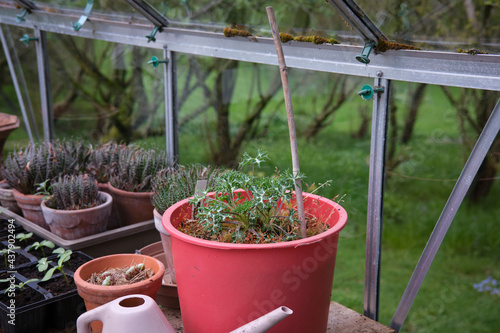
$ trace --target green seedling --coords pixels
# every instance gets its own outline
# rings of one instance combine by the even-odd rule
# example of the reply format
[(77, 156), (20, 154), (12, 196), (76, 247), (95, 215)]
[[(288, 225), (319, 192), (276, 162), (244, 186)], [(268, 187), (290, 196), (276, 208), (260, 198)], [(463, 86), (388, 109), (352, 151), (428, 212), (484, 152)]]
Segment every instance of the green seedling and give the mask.
[(66, 281), (66, 282), (69, 286), (69, 281), (64, 271), (64, 263), (70, 260), (71, 255), (70, 251), (66, 251), (60, 255), (59, 258), (57, 266), (54, 267), (48, 270), (45, 275), (42, 279), (41, 282), (46, 281), (50, 279), (53, 275), (56, 270), (60, 271), (64, 277)]
[(49, 248), (53, 249), (55, 246), (56, 245), (52, 242), (47, 240), (43, 240), (42, 242), (36, 242), (31, 245), (28, 250), (29, 251), (32, 249), (36, 250), (41, 249), (42, 253), (45, 258), (46, 255), (44, 249), (45, 248)]
[[(37, 279), (31, 279), (24, 282), (20, 282), (19, 284), (15, 285), (16, 284), (12, 284), (4, 291), (4, 295), (5, 294), (16, 289), (16, 288), (20, 290), (21, 291), (25, 285), (31, 282), (35, 282), (40, 281)], [(1, 280), (0, 281), (1, 283), (10, 282), (10, 279), (3, 279)]]
[(35, 184), (36, 188), (36, 192), (35, 195), (40, 195), (49, 196), (50, 194), (50, 186), (48, 186), (50, 179), (48, 179), (44, 181), (45, 182)]
[(37, 269), (38, 267), (39, 272), (43, 272), (47, 270), (49, 266), (49, 264), (53, 261), (51, 261), (46, 258), (42, 258), (38, 261), (37, 265)]
[(69, 258), (64, 260), (65, 262), (68, 261), (68, 264), (71, 268), (71, 265), (68, 260), (69, 260), (70, 256), (71, 256), (72, 252), (71, 250), (67, 250), (61, 247), (58, 248), (52, 251), (53, 254), (58, 254), (57, 257), (60, 258), (64, 257), (68, 257)]
[(7, 248), (0, 250), (0, 256), (1, 254), (4, 258), (5, 262), (5, 266), (7, 269), (8, 265), (8, 255), (10, 251), (13, 251), (17, 249), (21, 249), (19, 248), (21, 247), (15, 246), (11, 248)]
[(29, 233), (20, 233), (15, 236), (15, 238), (22, 242), (24, 242), (26, 241), (33, 236), (33, 233), (31, 232)]

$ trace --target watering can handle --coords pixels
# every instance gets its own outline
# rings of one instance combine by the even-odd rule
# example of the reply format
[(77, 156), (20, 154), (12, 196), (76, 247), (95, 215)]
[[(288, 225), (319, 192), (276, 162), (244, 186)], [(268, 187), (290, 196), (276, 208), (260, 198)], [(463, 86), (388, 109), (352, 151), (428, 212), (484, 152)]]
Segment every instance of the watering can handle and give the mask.
[(84, 313), (78, 317), (77, 322), (77, 333), (91, 333), (91, 329), (90, 325), (92, 321), (98, 321), (96, 320), (102, 321), (101, 314), (105, 313), (98, 307)]

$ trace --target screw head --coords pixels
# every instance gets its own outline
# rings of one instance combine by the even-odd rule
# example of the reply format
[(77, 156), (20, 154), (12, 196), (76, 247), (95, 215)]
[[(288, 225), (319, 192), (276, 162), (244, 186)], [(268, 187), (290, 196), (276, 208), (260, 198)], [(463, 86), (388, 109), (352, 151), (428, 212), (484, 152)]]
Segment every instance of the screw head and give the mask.
[(381, 71), (377, 71), (376, 73), (377, 77), (382, 77), (383, 76), (383, 72)]

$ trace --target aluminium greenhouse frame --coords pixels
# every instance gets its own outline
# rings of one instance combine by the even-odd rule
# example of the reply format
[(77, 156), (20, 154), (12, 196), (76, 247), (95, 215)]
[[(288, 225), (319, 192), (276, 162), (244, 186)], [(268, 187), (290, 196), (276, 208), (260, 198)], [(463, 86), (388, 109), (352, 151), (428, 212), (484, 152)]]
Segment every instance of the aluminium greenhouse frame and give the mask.
[[(471, 55), (447, 52), (400, 50), (371, 55), (369, 64), (361, 63), (355, 59), (363, 50), (362, 46), (340, 45), (316, 45), (309, 43), (290, 42), (283, 45), (287, 67), (371, 78), (376, 89), (373, 102), (368, 200), (364, 311), (366, 316), (378, 320), (383, 200), (390, 85), (392, 80), (458, 87), (500, 91), (500, 54)], [(130, 21), (117, 14), (90, 14), (86, 22), (77, 29), (71, 24), (87, 13), (71, 9), (47, 11), (42, 8), (30, 9), (23, 22), (17, 19), (20, 10), (13, 1), (0, 0), (0, 35), (20, 104), (23, 104), (16, 78), (16, 70), (10, 57), (1, 25), (16, 26), (33, 29), (35, 39), (40, 82), (44, 136), (45, 141), (52, 138), (52, 123), (48, 62), (45, 41), (45, 32), (75, 36), (154, 49), (162, 50), (164, 58), (169, 61), (164, 65), (166, 132), (167, 151), (170, 161), (174, 161), (178, 153), (177, 114), (175, 99), (175, 53), (181, 53), (272, 65), (278, 65), (272, 38), (258, 37), (247, 38), (241, 37), (228, 38), (219, 32), (204, 32), (191, 29), (187, 26), (171, 26), (167, 18), (158, 17), (158, 12), (151, 11), (148, 18), (148, 8), (144, 6), (145, 19)], [(481, 163), (500, 127), (500, 102), (495, 108), (440, 217), (397, 309), (390, 326), (399, 332), (423, 280), (466, 192)], [(349, 11), (354, 2), (350, 0), (328, 0), (360, 33), (367, 44), (376, 42), (375, 37), (382, 38), (381, 32), (371, 31), (370, 20), (361, 20)], [(156, 30), (153, 43), (145, 36), (149, 35)], [(141, 0), (127, 0), (127, 2), (141, 4)]]

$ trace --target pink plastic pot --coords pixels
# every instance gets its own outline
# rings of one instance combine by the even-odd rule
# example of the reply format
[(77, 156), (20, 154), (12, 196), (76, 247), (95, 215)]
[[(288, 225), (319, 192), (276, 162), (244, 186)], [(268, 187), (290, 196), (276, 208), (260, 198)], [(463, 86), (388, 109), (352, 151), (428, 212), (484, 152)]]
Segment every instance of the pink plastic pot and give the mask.
[(293, 310), (294, 314), (274, 327), (268, 332), (326, 332), (339, 232), (343, 229), (347, 221), (347, 213), (341, 206), (328, 199), (315, 195), (305, 194), (304, 199), (306, 214), (314, 215), (330, 225), (330, 229), (322, 234), (299, 240), (273, 244), (230, 244), (203, 240), (189, 236), (174, 228), (187, 218), (191, 218), (192, 210), (187, 199), (172, 206), (164, 213), (162, 223), (167, 232), (171, 234), (172, 248), (184, 329), (186, 333), (194, 332), (215, 333), (231, 331), (263, 315), (279, 306), (285, 306)]

